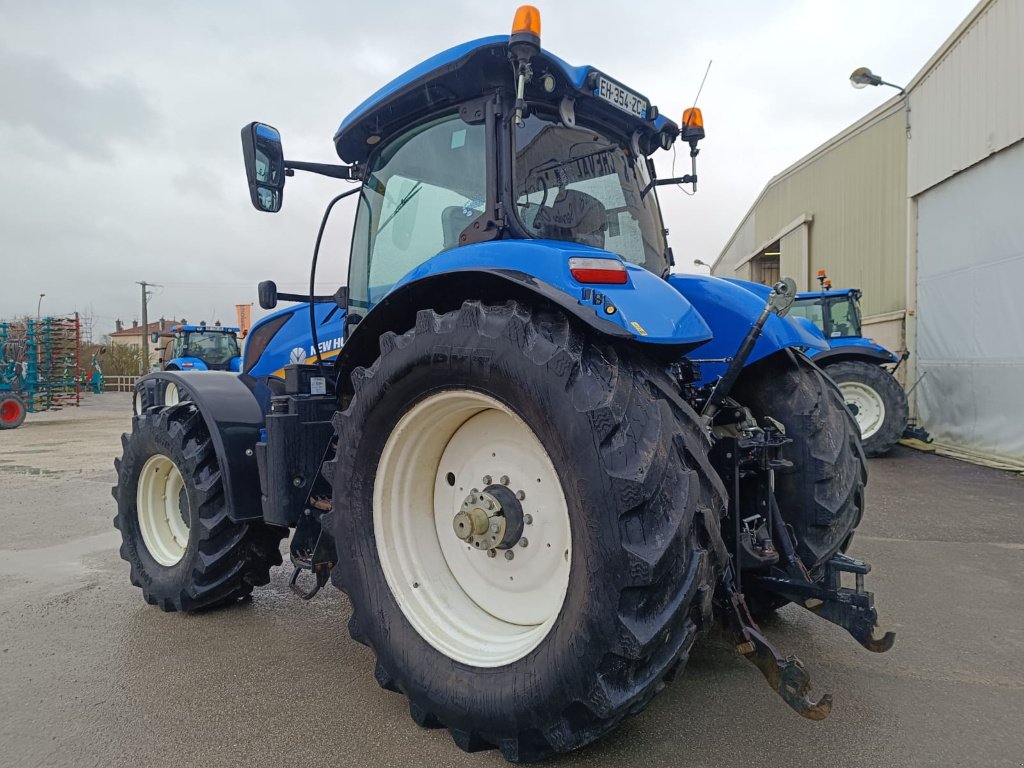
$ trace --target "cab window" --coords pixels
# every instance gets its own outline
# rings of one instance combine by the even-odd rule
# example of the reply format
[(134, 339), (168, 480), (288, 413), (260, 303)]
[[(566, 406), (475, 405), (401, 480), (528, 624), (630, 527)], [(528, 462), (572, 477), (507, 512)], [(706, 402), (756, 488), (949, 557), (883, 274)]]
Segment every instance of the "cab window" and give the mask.
[(486, 194), (486, 133), (483, 125), (468, 125), (456, 115), (449, 115), (417, 127), (387, 145), (372, 160), (360, 197), (354, 230), (350, 270), (350, 306), (370, 308), (398, 281), (415, 268), (441, 251), (456, 247), (464, 229), (484, 213)]

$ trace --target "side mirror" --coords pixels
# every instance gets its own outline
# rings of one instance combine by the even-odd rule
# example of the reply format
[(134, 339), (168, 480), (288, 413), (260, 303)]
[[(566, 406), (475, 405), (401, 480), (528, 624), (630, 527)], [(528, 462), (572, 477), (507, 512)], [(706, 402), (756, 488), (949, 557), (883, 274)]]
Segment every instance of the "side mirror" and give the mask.
[(154, 331), (151, 335), (151, 341), (155, 344), (159, 342), (159, 333)]
[(258, 297), (261, 308), (268, 310), (275, 308), (278, 302), (276, 285), (274, 281), (263, 281), (258, 284)]
[(244, 161), (252, 204), (257, 210), (265, 212), (276, 212), (281, 209), (285, 179), (284, 159), (280, 133), (273, 127), (257, 122), (253, 122), (244, 127), (241, 132)]

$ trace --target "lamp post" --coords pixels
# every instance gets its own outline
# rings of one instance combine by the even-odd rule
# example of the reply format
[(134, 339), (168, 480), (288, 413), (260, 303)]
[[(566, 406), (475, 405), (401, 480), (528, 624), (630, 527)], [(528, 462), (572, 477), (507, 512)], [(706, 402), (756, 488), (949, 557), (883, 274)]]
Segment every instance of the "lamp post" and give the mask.
[(700, 267), (706, 267), (708, 270), (709, 275), (712, 269), (711, 265), (710, 265), (699, 259), (694, 259), (693, 262), (694, 265)]
[(883, 85), (897, 89), (904, 99), (904, 103), (906, 119), (906, 133), (908, 140), (911, 134), (910, 127), (910, 106), (909, 97), (904, 87), (885, 81), (879, 76), (875, 74), (867, 67), (859, 67), (851, 73), (849, 78), (851, 85), (857, 89), (862, 89), (869, 85), (874, 86)]
[(37, 304), (37, 323), (41, 317), (41, 300), (45, 297), (46, 293), (40, 293), (39, 298)]

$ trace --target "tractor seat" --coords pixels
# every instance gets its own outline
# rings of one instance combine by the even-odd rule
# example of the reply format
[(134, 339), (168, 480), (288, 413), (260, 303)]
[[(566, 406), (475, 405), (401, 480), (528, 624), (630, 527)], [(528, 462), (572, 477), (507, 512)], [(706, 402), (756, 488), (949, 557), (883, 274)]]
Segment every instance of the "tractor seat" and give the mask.
[(538, 236), (544, 238), (577, 242), (599, 248), (604, 248), (607, 225), (606, 210), (604, 206), (597, 198), (577, 190), (567, 189), (561, 191), (552, 203), (539, 208), (533, 220), (532, 225)]

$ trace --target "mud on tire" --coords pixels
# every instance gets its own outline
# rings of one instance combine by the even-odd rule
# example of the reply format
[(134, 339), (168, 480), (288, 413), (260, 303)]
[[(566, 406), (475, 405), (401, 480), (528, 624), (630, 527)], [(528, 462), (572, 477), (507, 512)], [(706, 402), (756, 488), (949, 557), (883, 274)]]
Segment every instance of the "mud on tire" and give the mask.
[[(497, 747), (509, 761), (533, 761), (592, 742), (647, 705), (686, 658), (695, 638), (709, 624), (712, 594), (720, 569), (710, 550), (708, 528), (716, 529), (724, 507), (724, 490), (706, 459), (707, 448), (694, 413), (672, 393), (672, 386), (656, 366), (635, 353), (589, 336), (559, 313), (512, 302), (495, 307), (472, 301), (444, 315), (422, 310), (408, 333), (382, 335), (379, 359), (369, 368), (354, 371), (352, 402), (335, 417), (339, 454), (324, 470), (335, 486), (331, 524), (340, 553), (332, 578), (352, 602), (351, 636), (375, 651), (377, 683), (408, 696), (412, 718), (423, 727), (447, 727), (458, 746), (467, 751)], [(428, 643), (405, 616), (382, 570), (372, 507), (376, 472), (390, 434), (403, 415), (418, 403), (443, 390), (476, 391), (504, 404), (530, 427), (558, 472), (571, 521), (572, 552), (566, 595), (552, 627), (534, 649), (502, 666), (482, 668), (455, 660)]]
[[(133, 419), (132, 433), (122, 435), (123, 457), (114, 461), (119, 483), (111, 489), (118, 508), (113, 525), (122, 533), (121, 557), (131, 565), (130, 582), (141, 589), (146, 600), (166, 611), (193, 611), (226, 604), (250, 594), (254, 587), (269, 583), (269, 568), (283, 563), (278, 545), (288, 530), (259, 522), (235, 523), (228, 518), (218, 460), (203, 419), (192, 402), (150, 411)], [(187, 544), (176, 563), (162, 565), (147, 546), (140, 527), (138, 490), (141, 471), (153, 456), (169, 458), (180, 473), (183, 483), (179, 496), (179, 507), (183, 520), (187, 518)]]

